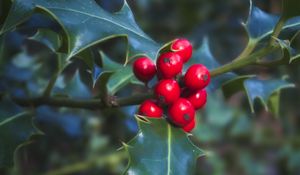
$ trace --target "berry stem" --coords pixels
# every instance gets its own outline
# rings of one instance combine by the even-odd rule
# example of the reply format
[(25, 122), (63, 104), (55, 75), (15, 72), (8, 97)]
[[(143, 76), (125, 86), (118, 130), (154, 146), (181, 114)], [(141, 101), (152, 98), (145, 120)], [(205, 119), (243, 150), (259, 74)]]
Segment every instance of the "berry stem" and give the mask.
[(272, 34), (271, 35), (270, 42), (269, 40), (269, 45), (273, 45), (276, 41), (276, 37), (277, 39), (284, 25), (287, 20), (286, 16), (282, 15), (284, 16), (281, 16), (274, 29)]
[[(261, 59), (272, 52), (273, 52), (280, 46), (271, 46), (263, 48), (262, 49), (250, 55), (240, 59), (236, 60), (212, 70), (211, 71), (210, 73), (211, 77), (214, 77), (225, 73), (231, 71), (241, 68), (242, 68), (248, 65), (260, 65), (259, 62)], [(262, 64), (261, 64), (262, 66), (264, 65)]]

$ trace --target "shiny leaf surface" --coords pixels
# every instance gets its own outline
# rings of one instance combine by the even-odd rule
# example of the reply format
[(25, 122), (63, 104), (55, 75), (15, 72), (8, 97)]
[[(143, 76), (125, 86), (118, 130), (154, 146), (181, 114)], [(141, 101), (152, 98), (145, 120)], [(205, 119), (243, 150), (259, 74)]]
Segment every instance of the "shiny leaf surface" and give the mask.
[(91, 0), (82, 1), (78, 0), (70, 1), (59, 1), (61, 2), (42, 0), (14, 0), (13, 6), (1, 31), (6, 31), (12, 27), (23, 21), (37, 8), (44, 11), (56, 19), (61, 24), (67, 35), (68, 43), (68, 48), (67, 53), (69, 58), (79, 53), (85, 49), (102, 41), (119, 36), (127, 36), (129, 47), (129, 51), (128, 56), (130, 57), (136, 54), (147, 54), (154, 60), (159, 49), (159, 45), (151, 39), (137, 26), (132, 13), (128, 5), (125, 0), (121, 10), (113, 14), (106, 11), (99, 6), (95, 1)]
[(195, 169), (197, 157), (203, 155), (203, 151), (191, 143), (187, 134), (180, 129), (172, 126), (162, 119), (153, 119), (149, 120), (144, 118), (137, 118), (138, 123), (140, 131), (135, 138), (125, 145), (126, 150), (129, 152), (130, 158), (128, 167), (127, 174), (131, 175), (135, 174), (152, 175), (154, 174), (159, 175), (168, 175), (189, 174), (193, 174)]

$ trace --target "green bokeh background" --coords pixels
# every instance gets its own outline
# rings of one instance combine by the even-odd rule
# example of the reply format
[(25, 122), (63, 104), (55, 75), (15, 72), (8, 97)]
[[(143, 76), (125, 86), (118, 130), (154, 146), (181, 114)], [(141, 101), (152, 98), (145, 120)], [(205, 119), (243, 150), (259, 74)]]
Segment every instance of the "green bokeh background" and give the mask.
[[(243, 73), (256, 73), (261, 76), (269, 76), (288, 75), (288, 79), (297, 86), (292, 89), (286, 89), (281, 92), (280, 113), (277, 118), (267, 111), (266, 112), (258, 100), (255, 104), (256, 114), (251, 113), (245, 93), (239, 92), (225, 100), (220, 89), (209, 95), (208, 102), (205, 112), (198, 112), (199, 126), (196, 131), (199, 139), (196, 143), (201, 148), (209, 152), (208, 156), (200, 158), (197, 162), (197, 175), (278, 175), (287, 174), (296, 175), (300, 174), (300, 93), (299, 89), (300, 77), (299, 61), (292, 65), (275, 68), (250, 67), (236, 72)], [(110, 175), (121, 174), (127, 165), (127, 155), (114, 152), (122, 146), (122, 142), (128, 142), (137, 132), (136, 124), (132, 116), (136, 107), (132, 108), (93, 111), (66, 109), (55, 109), (41, 108), (39, 113), (58, 117), (53, 123), (53, 119), (45, 120), (36, 120), (36, 125), (47, 135), (31, 137), (32, 143), (19, 149), (16, 155), (17, 165), (15, 169), (0, 169), (0, 174), (18, 174), (27, 175), (44, 174), (67, 166), (79, 167), (79, 170), (70, 174), (86, 175), (101, 174)], [(211, 50), (216, 59), (222, 64), (227, 63), (238, 55), (247, 44), (247, 35), (240, 22), (246, 21), (249, 9), (249, 1), (241, 0), (127, 0), (140, 27), (157, 42), (164, 43), (178, 37), (187, 37), (196, 47), (201, 45), (204, 36), (209, 38)], [(14, 74), (15, 70), (5, 74), (7, 60), (23, 60), (22, 65), (29, 62), (26, 58), (33, 58), (40, 57), (40, 50), (45, 48), (39, 44), (26, 41), (19, 43), (25, 36), (30, 36), (35, 32), (28, 29), (29, 24), (25, 22), (11, 37), (9, 42), (5, 42), (5, 61), (0, 61), (1, 71), (0, 82), (9, 81), (18, 87), (24, 87), (24, 83), (15, 83), (14, 79), (9, 80), (2, 78), (8, 74)], [(110, 58), (122, 59), (124, 55), (124, 47), (122, 39), (115, 39), (98, 45)], [(269, 13), (279, 13), (281, 8), (281, 2), (272, 0), (255, 0), (254, 4)], [(122, 5), (122, 0), (98, 0), (99, 4), (107, 10), (116, 12)], [(75, 119), (79, 124), (69, 130), (65, 128)], [(83, 92), (84, 87), (78, 89), (69, 87), (66, 91)], [(8, 5), (0, 0), (0, 9), (7, 9)], [(79, 87), (82, 82), (74, 79), (72, 86)], [(138, 86), (128, 87), (138, 92), (144, 90)], [(112, 160), (95, 162), (100, 157)], [(6, 11), (0, 11), (0, 21), (4, 16)], [(70, 67), (66, 74), (71, 74), (75, 71)], [(49, 72), (53, 71), (50, 66), (48, 73), (42, 76), (49, 77)], [(74, 64), (80, 68), (81, 62)], [(70, 119), (62, 121), (63, 116)], [(52, 27), (57, 24), (48, 23)], [(24, 47), (27, 54), (19, 54), (24, 52)], [(30, 20), (35, 24), (35, 18)], [(22, 72), (15, 73), (21, 76)], [(113, 153), (112, 157), (106, 156)], [(40, 81), (41, 85), (46, 82)]]

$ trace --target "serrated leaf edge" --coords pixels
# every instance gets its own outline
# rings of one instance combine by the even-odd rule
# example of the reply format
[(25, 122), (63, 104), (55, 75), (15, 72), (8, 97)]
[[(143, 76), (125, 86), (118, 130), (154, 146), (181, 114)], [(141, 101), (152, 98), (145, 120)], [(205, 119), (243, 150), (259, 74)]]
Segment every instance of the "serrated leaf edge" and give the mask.
[[(168, 140), (168, 153), (167, 171), (167, 175), (170, 175), (171, 171), (171, 147), (172, 141), (171, 126), (168, 122), (167, 127), (169, 128), (167, 128), (168, 134), (167, 132)], [(201, 149), (193, 143), (191, 141), (189, 137), (190, 136), (192, 136), (192, 134), (188, 133), (190, 134), (186, 134), (187, 139), (190, 144), (196, 149), (197, 149), (197, 152), (202, 152), (202, 154), (198, 154), (196, 157), (197, 160), (199, 157), (206, 156), (208, 155), (207, 152)], [(152, 123), (146, 116), (138, 115), (140, 114), (135, 114), (135, 119), (136, 117), (137, 121), (139, 128), (140, 128), (140, 124), (147, 124), (151, 125)], [(125, 148), (125, 149), (129, 156), (129, 158), (127, 166), (123, 174), (125, 174), (129, 171), (128, 170), (130, 167), (131, 157), (128, 148), (132, 147), (131, 145), (124, 142), (122, 142), (123, 147), (121, 148)], [(136, 139), (141, 132), (140, 129), (139, 131), (128, 143), (129, 143), (133, 140)], [(161, 118), (151, 118), (151, 120), (162, 120), (162, 122), (167, 122), (165, 119)], [(141, 122), (138, 122), (139, 121)]]

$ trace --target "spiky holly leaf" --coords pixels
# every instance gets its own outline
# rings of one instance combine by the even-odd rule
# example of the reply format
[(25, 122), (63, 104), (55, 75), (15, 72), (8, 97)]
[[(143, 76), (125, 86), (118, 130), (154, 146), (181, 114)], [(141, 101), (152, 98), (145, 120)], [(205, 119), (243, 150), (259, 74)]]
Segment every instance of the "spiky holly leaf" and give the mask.
[[(212, 54), (210, 49), (209, 44), (208, 38), (204, 38), (204, 39), (201, 46), (198, 48), (194, 50), (192, 58), (184, 65), (184, 73), (191, 65), (196, 64), (202, 64), (206, 66), (207, 68), (211, 70), (220, 66), (220, 65), (217, 61)], [(225, 82), (235, 77), (237, 75), (233, 74), (235, 73), (229, 72), (213, 78), (212, 80), (211, 78), (211, 82), (208, 87), (208, 90), (213, 91), (220, 87)]]
[(115, 62), (105, 54), (102, 52), (100, 52), (102, 66), (101, 68), (96, 65), (95, 66), (94, 70), (96, 74), (95, 85), (99, 88), (100, 88), (103, 94), (105, 94), (103, 92), (108, 93), (111, 95), (115, 94), (115, 93), (128, 84), (131, 83), (131, 79), (133, 78), (133, 74), (131, 66), (129, 65), (124, 66), (116, 62)]
[[(268, 103), (271, 104), (270, 108), (271, 112), (276, 113), (278, 113), (278, 109), (276, 109), (280, 106), (275, 107), (276, 101), (278, 102), (279, 94), (277, 92), (285, 88), (295, 87), (293, 86), (295, 85), (284, 80), (278, 79), (273, 79), (263, 80), (250, 76), (242, 76), (236, 78), (225, 84), (224, 84), (223, 88), (224, 94), (228, 94), (225, 96), (228, 97), (238, 90), (244, 90), (246, 93), (250, 106), (252, 112), (254, 112), (254, 100), (259, 99), (266, 110), (270, 110), (269, 109)], [(271, 99), (273, 101), (270, 101), (270, 97)]]
[(32, 120), (33, 114), (29, 112), (22, 112), (21, 109), (8, 99), (4, 98), (0, 103), (0, 168), (12, 166), (14, 161), (14, 153), (17, 148), (28, 140), (31, 135), (35, 134), (40, 133), (33, 125)]
[[(248, 18), (246, 22), (242, 24), (247, 32), (249, 39), (246, 47), (242, 53), (241, 52), (240, 57), (250, 54), (257, 46), (257, 44), (263, 42), (263, 43), (269, 41), (266, 38), (270, 37), (273, 32), (273, 30), (278, 22), (280, 18), (280, 16), (267, 13), (257, 7), (253, 5), (252, 0), (250, 0), (250, 5)], [(300, 29), (300, 17), (296, 17), (285, 21), (285, 24), (283, 25), (281, 33), (282, 35), (294, 33)]]
[(65, 75), (61, 75), (56, 82), (54, 89), (52, 93), (55, 95), (60, 94), (58, 95), (63, 95), (72, 97), (77, 98), (91, 98), (91, 93), (89, 89), (82, 81), (78, 70), (76, 70), (76, 71), (72, 78), (68, 80), (67, 80)]
[[(253, 5), (252, 1), (250, 0), (250, 4), (249, 15), (247, 20), (243, 25), (245, 28), (248, 34), (250, 41), (256, 43), (265, 38), (271, 35), (275, 26), (277, 23), (280, 17), (279, 15), (275, 15), (267, 13), (257, 7)], [(284, 33), (286, 31), (289, 32), (294, 32), (300, 29), (300, 18), (293, 18), (295, 19), (288, 20), (282, 29)]]
[(137, 116), (137, 120), (140, 130), (136, 137), (131, 140), (128, 144), (125, 144), (125, 147), (129, 154), (130, 158), (127, 171), (126, 173), (130, 175), (136, 174), (151, 175), (155, 174), (158, 175), (168, 175), (189, 174), (193, 174), (195, 170), (196, 165), (196, 161), (199, 156), (204, 155), (204, 152), (194, 145), (190, 140), (187, 134), (182, 131), (182, 130), (171, 125), (163, 119), (147, 119), (141, 116)]
[(23, 22), (30, 17), (33, 12), (31, 9), (32, 9), (32, 0), (25, 0), (21, 1), (14, 1), (11, 6), (11, 8), (9, 11), (8, 15), (3, 23), (3, 24), (0, 29), (0, 35), (1, 35), (6, 32), (13, 29), (19, 24)]
[(51, 30), (47, 29), (39, 29), (33, 36), (28, 39), (33, 40), (41, 43), (48, 47), (50, 50), (54, 52), (58, 50), (60, 47), (62, 43), (61, 39), (60, 39), (59, 35)]
[[(120, 64), (114, 61), (104, 53), (101, 51), (100, 50), (99, 54), (101, 57), (101, 68), (99, 65), (95, 64), (94, 65), (92, 74), (94, 86), (98, 81), (99, 83), (99, 79), (102, 79), (103, 74), (107, 74), (103, 76), (109, 75), (106, 73), (110, 72), (110, 74), (113, 74), (123, 68), (124, 67)], [(109, 80), (105, 81), (106, 82)], [(100, 82), (102, 82), (101, 80)], [(106, 83), (105, 84), (106, 86)]]
[(254, 109), (253, 104), (255, 99), (258, 98), (263, 104), (266, 109), (267, 111), (268, 109), (268, 108), (267, 104), (272, 94), (286, 88), (294, 87), (294, 84), (288, 82), (284, 80), (274, 79), (266, 80), (262, 80), (255, 78), (250, 78), (252, 79), (245, 80), (244, 83), (244, 87), (248, 96), (251, 109), (254, 113)]
[(299, 59), (300, 57), (300, 55), (299, 50), (291, 47), (290, 42), (278, 39), (276, 39), (278, 44), (280, 45), (282, 53), (282, 57), (281, 58), (277, 60), (273, 60), (272, 62), (278, 65), (283, 64), (290, 64)]
[(145, 53), (154, 60), (159, 49), (159, 45), (143, 32), (138, 26), (135, 21), (132, 12), (125, 0), (120, 12), (110, 13), (101, 8), (94, 0), (87, 0), (83, 1), (79, 0), (67, 1), (30, 0), (15, 0), (13, 3), (12, 8), (1, 30), (3, 32), (9, 30), (21, 22), (27, 19), (35, 9), (43, 10), (44, 11), (56, 19), (61, 25), (65, 31), (68, 43), (66, 51), (69, 59), (87, 48), (100, 42), (118, 36), (126, 36), (129, 44), (127, 57), (141, 53)]

